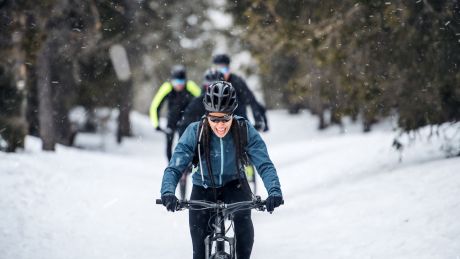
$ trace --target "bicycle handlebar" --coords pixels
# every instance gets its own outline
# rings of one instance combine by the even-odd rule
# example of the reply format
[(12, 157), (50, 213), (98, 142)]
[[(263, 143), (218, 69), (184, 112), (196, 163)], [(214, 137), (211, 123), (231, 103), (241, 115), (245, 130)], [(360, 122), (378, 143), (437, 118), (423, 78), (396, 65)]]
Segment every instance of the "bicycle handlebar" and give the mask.
[[(262, 211), (266, 210), (266, 200), (260, 200), (260, 196), (256, 196), (256, 198), (250, 201), (244, 201), (232, 203), (228, 204), (220, 202), (216, 203), (207, 201), (191, 200), (190, 201), (184, 200), (178, 202), (176, 210), (189, 209), (194, 206), (198, 206), (207, 209), (232, 209), (239, 208), (247, 206), (248, 209), (254, 209)], [(156, 204), (162, 204), (162, 199), (156, 199)], [(283, 200), (281, 204), (285, 204)]]

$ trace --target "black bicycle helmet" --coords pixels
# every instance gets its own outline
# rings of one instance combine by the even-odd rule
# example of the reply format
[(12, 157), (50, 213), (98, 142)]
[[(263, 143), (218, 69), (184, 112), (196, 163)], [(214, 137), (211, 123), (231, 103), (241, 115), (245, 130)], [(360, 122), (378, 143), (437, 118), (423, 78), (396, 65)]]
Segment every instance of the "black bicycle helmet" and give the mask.
[(213, 57), (213, 64), (222, 64), (229, 65), (230, 63), (230, 57), (226, 54), (218, 54)]
[(224, 74), (218, 70), (213, 68), (206, 70), (205, 74), (204, 75), (204, 84), (209, 85), (217, 81), (224, 81)]
[(173, 67), (171, 71), (171, 78), (174, 79), (186, 79), (186, 70), (184, 66), (180, 65), (177, 65)]
[(238, 105), (235, 88), (230, 83), (223, 81), (218, 81), (211, 84), (207, 89), (203, 99), (203, 103), (205, 108), (207, 112), (212, 112), (233, 113)]

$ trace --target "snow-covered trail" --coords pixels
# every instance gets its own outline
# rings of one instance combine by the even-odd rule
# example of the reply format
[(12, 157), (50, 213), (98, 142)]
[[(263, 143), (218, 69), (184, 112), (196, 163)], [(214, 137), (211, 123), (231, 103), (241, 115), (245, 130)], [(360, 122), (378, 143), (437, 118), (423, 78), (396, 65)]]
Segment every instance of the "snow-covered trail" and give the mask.
[[(271, 214), (254, 211), (253, 216), (256, 232), (252, 258), (460, 258), (460, 223), (457, 218), (460, 213), (460, 158), (443, 159), (435, 139), (430, 143), (421, 141), (405, 151), (403, 162), (398, 164), (399, 155), (390, 146), (395, 134), (388, 124), (379, 125), (372, 133), (362, 134), (356, 125), (347, 125), (345, 134), (340, 134), (336, 127), (323, 132), (316, 132), (316, 120), (308, 114), (288, 117), (283, 110), (269, 113), (271, 131), (263, 136), (267, 143), (271, 157), (277, 167), (287, 204)], [(191, 243), (188, 230), (188, 212), (167, 213), (163, 207), (154, 204), (154, 198), (158, 198), (162, 172), (166, 164), (163, 135), (153, 132), (146, 117), (135, 114), (133, 120), (136, 137), (116, 146), (109, 144), (106, 152), (81, 150), (59, 146), (56, 153), (40, 152), (38, 139), (28, 138), (26, 151), (18, 154), (0, 154), (0, 259), (42, 258), (46, 259), (81, 258), (191, 258)], [(95, 142), (91, 138), (82, 136), (80, 143)]]

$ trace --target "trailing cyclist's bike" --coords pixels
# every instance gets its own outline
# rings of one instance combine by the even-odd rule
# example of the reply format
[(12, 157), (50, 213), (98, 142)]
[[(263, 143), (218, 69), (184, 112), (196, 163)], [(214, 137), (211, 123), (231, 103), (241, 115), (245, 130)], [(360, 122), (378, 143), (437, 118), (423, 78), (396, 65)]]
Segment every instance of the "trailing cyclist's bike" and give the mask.
[[(233, 225), (233, 216), (237, 211), (251, 209), (262, 211), (266, 210), (266, 201), (261, 199), (258, 195), (252, 201), (245, 201), (228, 204), (221, 202), (213, 203), (215, 202), (193, 200), (187, 201), (179, 201), (177, 204), (176, 210), (181, 210), (185, 209), (194, 210), (212, 209), (216, 212), (216, 216), (214, 217), (214, 221), (212, 233), (204, 239), (205, 247), (206, 259), (233, 259), (236, 257), (235, 250), (236, 241), (234, 237), (228, 237), (227, 234), (230, 229)], [(225, 219), (230, 219), (230, 227), (227, 229), (225, 225)], [(162, 204), (161, 199), (157, 199), (155, 204)]]

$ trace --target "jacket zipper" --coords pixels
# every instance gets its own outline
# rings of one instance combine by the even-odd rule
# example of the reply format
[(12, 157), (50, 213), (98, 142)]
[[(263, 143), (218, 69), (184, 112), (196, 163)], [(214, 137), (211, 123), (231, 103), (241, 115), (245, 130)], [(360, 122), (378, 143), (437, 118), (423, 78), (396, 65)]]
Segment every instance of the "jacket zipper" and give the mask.
[(219, 179), (220, 185), (221, 187), (222, 185), (222, 179), (224, 164), (224, 159), (223, 144), (222, 138), (220, 138), (221, 155), (221, 171)]

